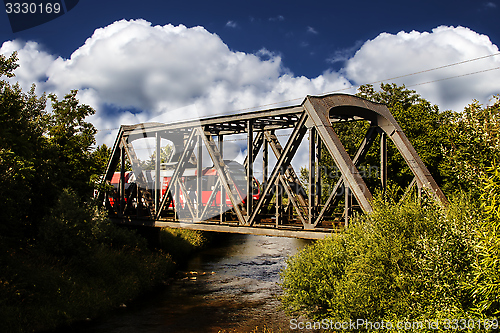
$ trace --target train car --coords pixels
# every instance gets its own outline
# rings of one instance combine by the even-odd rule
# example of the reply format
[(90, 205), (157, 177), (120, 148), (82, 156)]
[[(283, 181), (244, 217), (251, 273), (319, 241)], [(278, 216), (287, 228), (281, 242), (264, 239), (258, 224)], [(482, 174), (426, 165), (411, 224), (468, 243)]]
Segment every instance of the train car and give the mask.
[[(225, 160), (225, 163), (228, 168), (231, 179), (234, 183), (237, 195), (236, 200), (242, 203), (246, 203), (247, 189), (247, 181), (246, 172), (244, 166), (235, 161)], [(181, 179), (188, 193), (183, 193), (181, 189), (179, 192), (179, 203), (183, 208), (186, 201), (184, 196), (188, 195), (192, 202), (197, 206), (196, 197), (197, 199), (197, 169), (193, 164), (185, 169)], [(202, 206), (206, 206), (215, 187), (218, 178), (216, 169), (213, 167), (206, 167), (202, 169), (201, 183), (202, 197)], [(160, 171), (162, 196), (164, 196), (174, 171), (175, 167), (175, 163), (162, 163)], [(135, 192), (130, 193), (136, 190), (136, 175), (131, 171), (125, 172), (125, 200), (136, 200)], [(155, 170), (142, 170), (143, 177), (146, 181), (146, 186), (145, 190), (149, 191), (152, 198), (155, 186)], [(120, 172), (115, 172), (110, 182), (114, 188), (113, 195), (109, 196), (109, 202), (112, 208), (118, 201), (118, 193), (120, 177)], [(253, 182), (253, 200), (258, 200), (260, 196), (260, 190), (258, 182), (254, 177)], [(210, 205), (218, 207), (221, 203), (220, 187), (215, 198)], [(227, 207), (233, 207), (229, 197), (226, 192), (225, 203)], [(169, 209), (174, 209), (175, 202), (170, 204)], [(136, 207), (137, 203), (133, 202), (131, 207)]]

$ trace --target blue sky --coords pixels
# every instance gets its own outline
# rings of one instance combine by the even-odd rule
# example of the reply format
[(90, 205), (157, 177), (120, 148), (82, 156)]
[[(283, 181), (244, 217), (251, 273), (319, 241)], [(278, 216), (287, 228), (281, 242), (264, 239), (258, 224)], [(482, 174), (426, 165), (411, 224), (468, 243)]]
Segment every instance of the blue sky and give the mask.
[(1, 40), (21, 39), (39, 41), (49, 52), (68, 58), (97, 28), (106, 26), (118, 20), (143, 18), (154, 25), (182, 24), (188, 27), (201, 26), (218, 35), (231, 49), (253, 54), (263, 48), (280, 53), (286, 66), (297, 75), (315, 77), (328, 68), (341, 69), (341, 61), (333, 63), (327, 59), (341, 59), (352, 54), (366, 40), (375, 38), (380, 32), (395, 33), (402, 31), (428, 31), (441, 25), (452, 26), (463, 26), (490, 37), (492, 42), (498, 46), (500, 31), (497, 21), (499, 4), (495, 1), (383, 1), (324, 1), (302, 2), (278, 1), (191, 1), (177, 2), (152, 0), (134, 1), (87, 0), (79, 2), (74, 9), (56, 20), (22, 32), (12, 33), (6, 15), (1, 19), (0, 32)]
[[(6, 14), (0, 14), (1, 53), (7, 55), (17, 49), (22, 67), (16, 71), (16, 78), (25, 90), (33, 83), (37, 83), (37, 92), (53, 92), (61, 96), (71, 89), (79, 89), (79, 100), (96, 108), (97, 114), (91, 119), (98, 129), (113, 129), (125, 124), (154, 120), (167, 121), (233, 112), (244, 109), (257, 109), (263, 105), (298, 104), (308, 94), (318, 94), (335, 91), (355, 94), (355, 85), (383, 80), (407, 85), (443, 109), (459, 110), (476, 98), (486, 104), (491, 96), (500, 92), (500, 68), (500, 56), (496, 56), (500, 39), (498, 25), (499, 1), (363, 1), (294, 2), (286, 1), (131, 1), (87, 0), (79, 2), (71, 11), (54, 20), (22, 32), (12, 33)], [(97, 142), (111, 144), (116, 131), (99, 131)], [(460, 62), (466, 63), (392, 80), (388, 79)]]

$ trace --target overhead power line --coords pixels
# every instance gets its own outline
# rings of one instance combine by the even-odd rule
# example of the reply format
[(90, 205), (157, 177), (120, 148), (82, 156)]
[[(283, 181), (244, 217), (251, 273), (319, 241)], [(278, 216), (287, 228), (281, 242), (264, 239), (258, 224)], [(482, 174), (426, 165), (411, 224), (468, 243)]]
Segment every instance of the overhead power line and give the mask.
[[(466, 60), (449, 64), (436, 67), (415, 72), (394, 77), (362, 84), (362, 85), (352, 85), (348, 87), (327, 92), (320, 93), (320, 95), (325, 95), (357, 88), (363, 85), (370, 85), (376, 84), (416, 75), (463, 64), (488, 58), (500, 55), (500, 52)], [(267, 107), (304, 99), (304, 97), (297, 98), (276, 102), (245, 108), (238, 109), (219, 113), (211, 116), (216, 116), (221, 115), (238, 113), (242, 111), (251, 110), (258, 110)], [(406, 87), (410, 87), (428, 84), (477, 74), (500, 69), (500, 67), (496, 67), (494, 68), (486, 69), (482, 70), (459, 75), (413, 84)], [(96, 131), (108, 131), (117, 130), (120, 128), (113, 128), (109, 129), (102, 129)], [(189, 118), (182, 121), (194, 120), (197, 118)]]

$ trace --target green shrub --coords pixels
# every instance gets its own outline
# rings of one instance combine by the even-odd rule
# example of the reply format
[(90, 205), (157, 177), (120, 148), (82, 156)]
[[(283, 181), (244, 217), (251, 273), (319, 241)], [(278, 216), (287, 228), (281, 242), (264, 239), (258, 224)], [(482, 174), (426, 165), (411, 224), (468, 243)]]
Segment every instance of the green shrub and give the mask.
[(146, 240), (132, 231), (112, 224), (100, 213), (82, 205), (71, 190), (63, 190), (50, 216), (43, 220), (39, 237), (24, 248), (10, 248), (0, 239), (0, 309), (0, 332), (30, 332), (36, 330), (50, 329), (90, 317), (100, 316), (104, 312), (132, 299), (153, 286), (157, 285), (173, 273), (175, 266), (170, 256), (160, 252), (151, 252), (147, 247)]
[(37, 243), (47, 253), (68, 258), (72, 258), (76, 257), (83, 258), (88, 257), (94, 247), (99, 244), (103, 244), (111, 246), (117, 249), (130, 248), (144, 249), (148, 246), (146, 240), (138, 235), (134, 231), (120, 227), (112, 223), (106, 216), (105, 212), (98, 211), (90, 207), (83, 206), (74, 192), (69, 189), (64, 189), (61, 193), (55, 205), (51, 210), (51, 214), (43, 219)]
[(39, 237), (38, 244), (47, 252), (54, 255), (69, 257), (76, 256), (82, 257), (89, 254), (93, 245), (96, 243), (92, 233), (93, 217), (89, 210), (81, 206), (75, 193), (68, 189), (64, 189), (61, 193), (55, 205), (52, 209), (50, 214), (42, 220)]
[(208, 241), (206, 232), (194, 230), (173, 228), (162, 228), (160, 234), (160, 247), (162, 251), (169, 253), (176, 262), (181, 261), (198, 249), (204, 247)]
[(500, 230), (500, 170), (494, 162), (492, 167), (487, 168), (487, 174), (482, 179), (483, 184), (481, 197), (482, 201), (482, 207), (485, 212), (486, 217), (482, 220), (478, 234), (479, 242), (478, 247), (479, 257), (474, 272), (474, 279), (471, 284), (470, 287), (474, 294), (477, 304), (476, 310), (480, 313), (487, 315), (496, 315), (500, 314), (500, 238), (499, 234)]
[(370, 320), (392, 320), (396, 318), (423, 319), (444, 318), (464, 313), (471, 303), (471, 296), (464, 287), (465, 282), (471, 279), (472, 266), (475, 259), (475, 244), (474, 231), (481, 216), (475, 214), (478, 210), (468, 198), (464, 197), (453, 201), (447, 211), (429, 202), (419, 202), (408, 200), (398, 205), (378, 199), (373, 214), (361, 216), (345, 231), (317, 242), (289, 259), (281, 276), (283, 289), (282, 304), (290, 314), (304, 313), (313, 319), (354, 320), (359, 318)]

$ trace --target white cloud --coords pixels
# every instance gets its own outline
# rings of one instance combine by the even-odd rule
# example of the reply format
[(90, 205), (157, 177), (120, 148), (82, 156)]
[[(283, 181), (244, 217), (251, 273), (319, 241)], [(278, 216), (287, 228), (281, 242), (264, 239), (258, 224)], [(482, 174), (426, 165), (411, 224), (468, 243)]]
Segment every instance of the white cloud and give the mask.
[(317, 29), (316, 31), (313, 27), (309, 26), (307, 28), (307, 32), (310, 33), (314, 34), (318, 34)]
[(326, 59), (327, 62), (330, 63), (344, 62), (351, 58), (354, 54), (363, 44), (363, 42), (358, 40), (359, 41), (356, 41), (354, 45), (350, 47), (342, 49), (337, 49), (331, 56)]
[[(347, 61), (344, 72), (348, 78), (358, 84), (384, 80), (437, 67), (459, 62), (487, 55), (498, 53), (498, 47), (492, 43), (488, 37), (464, 27), (452, 27), (440, 26), (430, 32), (400, 32), (395, 35), (383, 33), (372, 40), (365, 42), (352, 58)], [(500, 56), (493, 56), (481, 60), (469, 62), (459, 65), (388, 81), (410, 86), (425, 82), (437, 81), (431, 84), (419, 85), (412, 88), (435, 104), (439, 105), (441, 110), (448, 109), (459, 111), (475, 98), (486, 104), (492, 94), (500, 93), (500, 79), (499, 70), (473, 75), (467, 75), (460, 78), (438, 81), (444, 79), (493, 68), (500, 66)]]
[(14, 51), (17, 51), (19, 60), (17, 64), (21, 65), (15, 70), (16, 77), (9, 80), (12, 82), (16, 81), (20, 83), (21, 87), (25, 90), (29, 89), (33, 83), (35, 83), (46, 80), (47, 71), (54, 61), (55, 57), (42, 50), (41, 46), (38, 43), (31, 41), (24, 43), (15, 39), (15, 41), (5, 41), (0, 49), (0, 54), (6, 55), (10, 56)]
[(235, 28), (239, 27), (238, 26), (236, 22), (230, 20), (230, 22), (229, 20), (226, 24), (226, 27)]
[(285, 20), (284, 16), (280, 15), (279, 15), (275, 17), (271, 17), (270, 16), (269, 21), (275, 22), (276, 21), (283, 21)]
[[(144, 20), (123, 20), (96, 30), (90, 38), (67, 59), (57, 58), (43, 50), (42, 46), (34, 42), (7, 41), (0, 48), (0, 54), (9, 55), (13, 50), (18, 50), (21, 67), (14, 72), (25, 90), (35, 81), (39, 92), (55, 92), (60, 98), (72, 89), (79, 89), (78, 99), (96, 109), (97, 113), (90, 119), (98, 129), (114, 129), (123, 124), (132, 124), (149, 121), (171, 122), (183, 119), (246, 111), (265, 105), (269, 107), (297, 104), (308, 94), (318, 94), (335, 91), (349, 86), (351, 82), (362, 84), (420, 71), (498, 52), (498, 48), (485, 36), (463, 27), (439, 27), (429, 32), (401, 32), (395, 35), (382, 33), (374, 39), (364, 42), (354, 56), (347, 59), (345, 68), (338, 72), (327, 70), (316, 78), (298, 77), (285, 67), (279, 54), (263, 49), (253, 54), (233, 51), (216, 35), (200, 27), (188, 28), (182, 25), (153, 26)], [(475, 98), (486, 104), (491, 95), (500, 92), (499, 70), (412, 87), (442, 109), (460, 110)], [(500, 66), (500, 55), (390, 81), (409, 86)], [(99, 131), (97, 138), (99, 143), (113, 144), (116, 131)], [(308, 159), (301, 148), (293, 165), (298, 166)], [(282, 101), (288, 101), (283, 104), (271, 104)]]
[[(338, 73), (328, 72), (316, 78), (296, 77), (283, 66), (280, 56), (265, 50), (250, 54), (230, 50), (217, 35), (209, 32), (202, 27), (188, 28), (182, 25), (153, 26), (144, 20), (121, 20), (103, 28), (97, 29), (91, 37), (67, 59), (57, 58), (41, 51), (41, 46), (35, 43), (7, 42), (3, 44), (0, 53), (5, 54), (17, 49), (23, 65), (40, 63), (36, 70), (26, 65), (31, 70), (16, 69), (16, 79), (25, 82), (36, 82), (39, 91), (56, 92), (60, 98), (71, 89), (79, 89), (78, 98), (96, 109), (98, 113), (90, 118), (98, 129), (112, 129), (124, 124), (138, 123), (156, 119), (162, 121), (174, 121), (199, 116), (219, 114), (297, 98), (292, 104), (297, 104), (308, 94), (318, 94), (324, 91), (331, 91), (345, 86), (349, 82)], [(113, 144), (113, 133), (105, 131), (98, 133), (98, 143)]]

